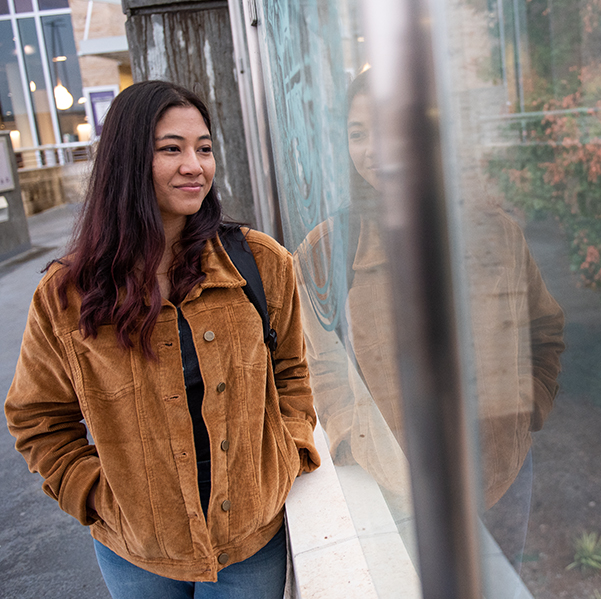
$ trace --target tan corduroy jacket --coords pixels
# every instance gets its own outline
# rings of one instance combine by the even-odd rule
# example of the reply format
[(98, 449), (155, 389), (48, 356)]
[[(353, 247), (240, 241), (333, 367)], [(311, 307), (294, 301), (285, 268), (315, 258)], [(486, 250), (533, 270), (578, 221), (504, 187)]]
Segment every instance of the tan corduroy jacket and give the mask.
[[(203, 414), (211, 442), (212, 490), (206, 522), (199, 497), (192, 422), (187, 405), (175, 307), (165, 299), (151, 341), (158, 360), (146, 360), (139, 349), (123, 350), (118, 346), (113, 326), (100, 326), (97, 337), (84, 339), (78, 329), (80, 301), (75, 289), (69, 295), (69, 307), (62, 311), (56, 291), (62, 266), (55, 264), (41, 282), (33, 298), (16, 373), (5, 406), (10, 431), (17, 439), (16, 446), (33, 470), (43, 475), (45, 492), (57, 500), (62, 509), (90, 527), (93, 537), (127, 560), (144, 569), (173, 579), (217, 581), (217, 571), (252, 555), (268, 542), (281, 525), (285, 499), (296, 476), (319, 467), (319, 456), (313, 442), (315, 419), (300, 318), (299, 302), (290, 254), (266, 235), (252, 231), (247, 236), (263, 281), (272, 325), (280, 340), (275, 356), (275, 378), (263, 338), (261, 318), (242, 290), (244, 282), (217, 239), (208, 242), (201, 260), (207, 276), (183, 301), (180, 308), (191, 326), (205, 387)], [(86, 510), (86, 498), (97, 481), (96, 514)]]

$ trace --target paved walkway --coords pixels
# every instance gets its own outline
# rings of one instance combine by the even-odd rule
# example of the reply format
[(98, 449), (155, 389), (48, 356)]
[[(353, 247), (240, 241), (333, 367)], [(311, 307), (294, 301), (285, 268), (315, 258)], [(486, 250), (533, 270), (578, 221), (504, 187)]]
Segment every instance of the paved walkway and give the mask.
[[(41, 489), (41, 477), (29, 473), (24, 460), (14, 449), (14, 439), (8, 433), (2, 412), (0, 427), (0, 558), (0, 599), (110, 599), (97, 565), (89, 532), (73, 518), (63, 513), (56, 502), (45, 495)], [(4, 399), (12, 381), (31, 297), (42, 275), (41, 271), (50, 259), (59, 256), (71, 233), (74, 216), (79, 206), (64, 205), (30, 217), (28, 221), (33, 248), (30, 252), (0, 265), (0, 398)]]

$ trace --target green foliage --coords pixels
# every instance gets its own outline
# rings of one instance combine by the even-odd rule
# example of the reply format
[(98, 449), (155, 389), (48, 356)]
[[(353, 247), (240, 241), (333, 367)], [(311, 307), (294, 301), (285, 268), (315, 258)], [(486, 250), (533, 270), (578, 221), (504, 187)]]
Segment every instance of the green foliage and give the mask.
[(543, 106), (546, 116), (527, 122), (526, 128), (521, 122), (510, 126), (519, 128), (523, 143), (490, 155), (487, 162), (487, 172), (498, 184), (508, 201), (522, 209), (531, 219), (552, 214), (562, 225), (570, 242), (572, 269), (581, 274), (584, 284), (592, 288), (601, 287), (601, 103), (583, 114), (577, 111), (582, 100), (578, 92), (565, 97), (559, 102), (548, 102)]
[(588, 569), (601, 570), (601, 540), (597, 533), (588, 533), (584, 532), (581, 536), (576, 538), (574, 542), (574, 548), (576, 552), (574, 556), (574, 561), (565, 568), (570, 569), (578, 567), (582, 570)]
[[(585, 285), (601, 289), (601, 132), (601, 61), (598, 50), (601, 46), (601, 0), (582, 0), (575, 5), (573, 0), (531, 0), (520, 4), (504, 3), (503, 22), (499, 20), (499, 0), (468, 0), (471, 6), (485, 17), (489, 34), (490, 56), (482, 57), (477, 64), (478, 75), (483, 79), (496, 83), (502, 78), (501, 57), (505, 58), (509, 113), (525, 111), (524, 118), (519, 117), (507, 127), (507, 132), (517, 143), (491, 153), (487, 158), (486, 168), (490, 177), (496, 180), (507, 200), (523, 210), (531, 217), (553, 216), (560, 222), (569, 239), (572, 269), (580, 274)], [(523, 69), (521, 87), (523, 102), (517, 97), (514, 62), (519, 47)], [(519, 23), (522, 39), (516, 38)], [(527, 112), (536, 112), (539, 116), (530, 116)]]

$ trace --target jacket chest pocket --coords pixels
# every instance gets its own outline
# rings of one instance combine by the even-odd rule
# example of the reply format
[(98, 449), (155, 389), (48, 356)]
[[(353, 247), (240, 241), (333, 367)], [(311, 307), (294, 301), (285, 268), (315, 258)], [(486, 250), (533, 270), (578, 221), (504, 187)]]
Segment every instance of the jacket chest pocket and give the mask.
[(79, 331), (72, 332), (69, 336), (68, 342), (71, 347), (70, 360), (74, 376), (74, 382), (80, 398), (97, 399), (104, 401), (113, 401), (127, 394), (133, 395), (134, 381), (130, 352), (120, 347), (112, 327), (99, 327), (96, 338), (89, 337), (84, 339)]
[(266, 346), (264, 341), (263, 322), (257, 310), (251, 302), (244, 296), (244, 301), (233, 305), (231, 309), (232, 315), (231, 319), (232, 325), (232, 330), (236, 336), (239, 349), (239, 359), (241, 364), (254, 367), (261, 366), (265, 363)]

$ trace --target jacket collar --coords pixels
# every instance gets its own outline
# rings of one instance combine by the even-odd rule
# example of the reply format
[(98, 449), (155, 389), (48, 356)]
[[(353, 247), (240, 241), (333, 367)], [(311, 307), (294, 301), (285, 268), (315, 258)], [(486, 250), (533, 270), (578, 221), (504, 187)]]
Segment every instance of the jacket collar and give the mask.
[[(246, 285), (246, 281), (240, 274), (230, 259), (221, 242), (217, 234), (214, 238), (208, 240), (205, 245), (201, 258), (202, 269), (206, 276), (203, 282), (193, 288), (182, 302), (182, 305), (199, 297), (204, 289), (215, 288), (231, 288), (242, 287)], [(162, 306), (168, 306), (173, 305), (163, 297)], [(148, 303), (147, 297), (145, 302)]]
[(230, 259), (221, 242), (217, 235), (212, 239), (208, 240), (203, 251), (201, 258), (202, 269), (205, 273), (206, 277), (202, 283), (193, 288), (185, 299), (183, 303), (195, 299), (201, 294), (202, 290), (212, 288), (231, 288), (242, 287), (246, 285), (246, 281), (240, 274)]

